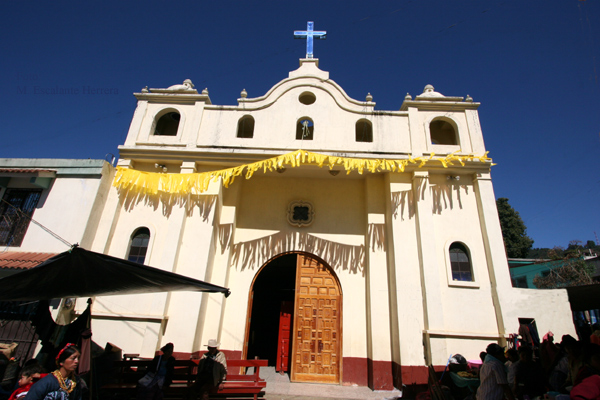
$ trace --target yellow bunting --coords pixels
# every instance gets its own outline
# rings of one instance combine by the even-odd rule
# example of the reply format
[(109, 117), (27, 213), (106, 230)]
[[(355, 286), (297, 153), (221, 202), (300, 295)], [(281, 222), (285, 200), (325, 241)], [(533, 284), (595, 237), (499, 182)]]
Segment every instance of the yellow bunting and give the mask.
[(429, 156), (395, 160), (389, 159), (364, 159), (323, 155), (302, 150), (297, 151), (257, 162), (226, 169), (201, 173), (173, 174), (145, 172), (118, 166), (113, 185), (120, 190), (127, 192), (133, 192), (139, 195), (155, 195), (159, 192), (174, 195), (201, 194), (207, 190), (210, 182), (221, 179), (224, 187), (228, 187), (233, 183), (235, 178), (244, 174), (245, 179), (250, 179), (257, 171), (261, 170), (265, 173), (289, 166), (294, 168), (304, 165), (315, 165), (319, 167), (328, 166), (331, 170), (337, 165), (342, 165), (348, 174), (355, 171), (362, 175), (366, 169), (369, 173), (385, 172), (404, 172), (406, 165), (419, 163), (418, 167), (420, 168), (432, 161), (440, 162), (444, 168), (453, 165), (453, 161), (458, 161), (463, 167), (466, 161), (477, 161), (494, 165), (486, 153), (482, 156), (476, 156), (472, 154), (458, 156), (456, 152), (443, 157), (436, 157), (433, 152)]

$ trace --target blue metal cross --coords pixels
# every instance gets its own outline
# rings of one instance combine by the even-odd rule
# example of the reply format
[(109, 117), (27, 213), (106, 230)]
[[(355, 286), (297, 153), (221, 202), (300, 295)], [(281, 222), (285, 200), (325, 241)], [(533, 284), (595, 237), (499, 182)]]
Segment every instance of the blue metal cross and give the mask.
[(294, 39), (307, 39), (307, 49), (306, 58), (313, 58), (313, 39), (326, 39), (326, 31), (313, 31), (314, 23), (315, 22), (311, 21), (307, 22), (307, 31), (294, 31)]

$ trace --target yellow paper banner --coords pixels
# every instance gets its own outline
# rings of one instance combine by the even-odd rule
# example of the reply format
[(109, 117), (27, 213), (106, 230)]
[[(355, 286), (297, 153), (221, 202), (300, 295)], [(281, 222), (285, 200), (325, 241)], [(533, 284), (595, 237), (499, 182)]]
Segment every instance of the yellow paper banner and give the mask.
[(408, 164), (418, 164), (419, 169), (429, 163), (438, 162), (445, 168), (457, 162), (464, 166), (465, 161), (478, 161), (495, 165), (485, 152), (484, 156), (450, 154), (444, 157), (436, 157), (432, 152), (429, 157), (422, 157), (403, 159), (364, 159), (332, 156), (315, 153), (304, 150), (299, 150), (257, 162), (226, 169), (201, 173), (175, 174), (145, 172), (118, 166), (113, 185), (120, 190), (141, 195), (155, 195), (160, 192), (175, 195), (200, 194), (206, 191), (211, 181), (221, 179), (225, 188), (234, 182), (235, 178), (244, 174), (245, 179), (250, 179), (254, 173), (260, 170), (264, 172), (271, 171), (286, 167), (299, 167), (303, 165), (315, 165), (319, 167), (327, 166), (330, 170), (337, 166), (342, 166), (349, 175), (353, 171), (363, 174), (365, 170), (371, 173), (384, 172), (403, 172)]

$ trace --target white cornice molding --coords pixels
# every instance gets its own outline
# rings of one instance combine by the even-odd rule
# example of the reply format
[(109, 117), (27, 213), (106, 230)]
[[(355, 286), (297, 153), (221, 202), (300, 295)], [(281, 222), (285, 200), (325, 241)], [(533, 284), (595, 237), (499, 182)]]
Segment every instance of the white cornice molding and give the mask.
[(401, 106), (400, 111), (406, 111), (410, 108), (416, 108), (420, 111), (454, 111), (475, 110), (479, 107), (480, 103), (476, 102), (469, 102), (461, 101), (463, 98), (447, 97), (442, 99), (437, 99), (433, 101), (419, 100), (418, 99), (412, 100), (405, 100)]
[(198, 102), (204, 102), (207, 104), (212, 104), (208, 94), (176, 93), (171, 92), (169, 93), (134, 93), (134, 95), (138, 100), (142, 100), (165, 103), (176, 103), (185, 102), (189, 103)]

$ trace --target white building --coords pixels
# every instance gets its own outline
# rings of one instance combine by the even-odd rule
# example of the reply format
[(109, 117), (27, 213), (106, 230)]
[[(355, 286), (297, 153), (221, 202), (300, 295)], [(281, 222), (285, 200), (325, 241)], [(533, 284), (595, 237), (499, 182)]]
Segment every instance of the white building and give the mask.
[[(0, 247), (7, 251), (26, 253), (33, 252), (60, 253), (69, 249), (69, 244), (79, 243), (84, 247), (90, 245), (89, 239), (93, 237), (97, 227), (98, 218), (111, 185), (112, 171), (110, 164), (103, 160), (47, 159), (0, 159), (0, 227)], [(31, 223), (27, 216), (34, 218), (39, 224)], [(52, 231), (56, 236), (50, 236), (44, 227)]]
[(92, 231), (84, 248), (133, 260), (232, 289), (229, 299), (219, 294), (177, 293), (96, 298), (93, 306), (95, 342), (112, 342), (127, 352), (150, 356), (164, 343), (173, 341), (178, 357), (196, 356), (210, 338), (217, 338), (229, 358), (264, 358), (290, 372), (291, 380), (365, 386), (381, 390), (426, 381), (426, 364), (444, 365), (449, 355), (459, 353), (472, 360), (492, 341), (503, 342), (509, 333), (517, 332), (520, 318), (534, 318), (540, 331), (552, 330), (557, 335), (574, 332), (566, 291), (531, 291), (511, 287), (490, 174), (491, 160), (487, 157), (475, 102), (471, 98), (445, 97), (428, 85), (420, 96), (405, 99), (398, 111), (377, 111), (370, 95), (363, 101), (351, 99), (318, 65), (318, 59), (300, 59), (300, 67), (263, 96), (249, 99), (244, 90), (236, 106), (213, 105), (206, 91), (197, 93), (190, 81), (165, 89), (147, 89), (135, 94), (138, 104), (115, 173), (114, 187), (108, 189)]
[[(104, 207), (104, 202), (111, 187), (113, 167), (104, 160), (47, 159), (0, 159), (0, 278), (36, 266), (42, 262), (58, 254), (69, 250), (71, 244), (79, 243), (84, 247), (89, 247), (96, 231), (98, 221)], [(25, 361), (32, 356), (35, 345), (30, 345), (37, 340), (29, 322), (3, 320), (0, 332), (3, 338), (20, 343), (15, 355)], [(52, 302), (52, 313), (59, 323), (67, 323), (71, 315), (70, 307), (62, 308), (65, 313), (58, 313), (59, 298)]]

